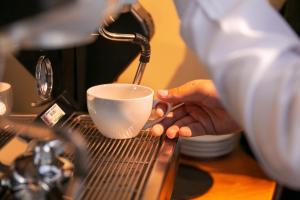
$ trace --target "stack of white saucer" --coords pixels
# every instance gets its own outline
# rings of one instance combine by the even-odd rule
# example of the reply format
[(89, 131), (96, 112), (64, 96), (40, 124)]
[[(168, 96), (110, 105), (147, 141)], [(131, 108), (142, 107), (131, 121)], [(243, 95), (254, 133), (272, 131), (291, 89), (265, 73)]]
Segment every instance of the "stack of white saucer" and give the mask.
[(238, 144), (239, 139), (241, 134), (237, 133), (231, 133), (233, 134), (219, 135), (207, 135), (192, 137), (182, 137), (180, 138), (181, 148), (181, 152), (182, 154), (194, 157), (201, 158), (213, 158), (221, 156), (228, 154), (233, 151)]

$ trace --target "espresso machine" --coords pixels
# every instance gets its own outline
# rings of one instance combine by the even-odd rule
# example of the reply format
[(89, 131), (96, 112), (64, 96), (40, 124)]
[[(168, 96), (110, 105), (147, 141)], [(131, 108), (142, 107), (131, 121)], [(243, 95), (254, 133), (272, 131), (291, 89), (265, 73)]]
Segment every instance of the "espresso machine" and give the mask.
[(88, 1), (74, 0), (32, 0), (24, 2), (19, 0), (6, 2), (0, 9), (6, 18), (1, 18), (0, 28), (0, 59), (5, 58), (5, 54), (11, 51), (20, 62), (36, 79), (37, 90), (40, 100), (31, 104), (33, 107), (46, 106), (45, 110), (36, 115), (13, 115), (0, 119), (0, 152), (14, 140), (20, 140), (27, 144), (26, 151), (17, 156), (11, 164), (7, 165), (1, 163), (0, 174), (0, 199), (170, 199), (178, 162), (178, 146), (176, 141), (150, 135), (148, 130), (143, 130), (137, 137), (126, 140), (116, 140), (103, 137), (86, 113), (86, 89), (94, 85), (113, 82), (126, 68), (134, 58), (140, 55), (140, 61), (133, 83), (139, 84), (150, 57), (150, 47), (149, 42), (154, 33), (154, 26), (151, 16), (139, 3), (132, 0), (92, 0)]
[[(149, 45), (148, 42), (154, 33), (154, 25), (150, 14), (138, 3), (128, 6), (124, 6), (121, 13), (114, 21), (111, 17), (108, 25), (100, 25), (90, 34), (93, 38), (93, 42), (84, 45), (74, 46), (70, 48), (48, 49), (38, 49), (22, 50), (16, 53), (16, 57), (31, 74), (36, 77), (37, 83), (37, 92), (41, 101), (32, 103), (33, 106), (40, 106), (48, 103), (60, 95), (65, 92), (73, 99), (80, 110), (86, 111), (86, 100), (85, 93), (88, 88), (94, 85), (114, 82), (118, 77), (141, 51), (139, 46), (143, 47)], [(141, 36), (147, 40), (145, 45), (132, 41), (136, 35)], [(147, 58), (151, 55), (146, 55), (146, 62), (148, 62)], [(116, 39), (112, 37), (116, 37), (116, 33), (119, 33)], [(125, 37), (129, 35), (129, 39)], [(142, 38), (140, 41), (143, 42)]]

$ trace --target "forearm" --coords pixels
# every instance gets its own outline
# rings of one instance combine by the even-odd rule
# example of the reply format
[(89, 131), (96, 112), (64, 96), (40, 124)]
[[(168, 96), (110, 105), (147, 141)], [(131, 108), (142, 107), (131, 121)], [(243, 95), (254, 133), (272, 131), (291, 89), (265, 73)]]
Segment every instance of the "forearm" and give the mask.
[(298, 39), (288, 26), (272, 8), (263, 0), (229, 0), (225, 1), (203, 0), (189, 2), (190, 6), (180, 15), (182, 20), (182, 35), (189, 46), (196, 51), (201, 60), (209, 70), (222, 100), (226, 107), (234, 117), (245, 129), (256, 154), (268, 171), (276, 178), (289, 185), (300, 187), (299, 179), (300, 173), (297, 168), (300, 164), (300, 156), (298, 147), (300, 143), (300, 93), (300, 45)]

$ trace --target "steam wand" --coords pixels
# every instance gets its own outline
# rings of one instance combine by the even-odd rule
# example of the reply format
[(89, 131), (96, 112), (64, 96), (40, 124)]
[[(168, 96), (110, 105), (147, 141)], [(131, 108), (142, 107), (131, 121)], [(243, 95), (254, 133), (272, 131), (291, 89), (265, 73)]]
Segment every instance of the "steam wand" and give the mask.
[(123, 42), (131, 42), (135, 44), (138, 44), (141, 48), (141, 53), (139, 61), (140, 61), (137, 71), (134, 78), (133, 84), (140, 84), (141, 80), (143, 76), (146, 65), (149, 62), (150, 58), (151, 51), (150, 44), (148, 39), (142, 35), (137, 33), (131, 34), (126, 34), (114, 33), (107, 31), (103, 26), (101, 27), (100, 27), (98, 31), (100, 35), (109, 40)]

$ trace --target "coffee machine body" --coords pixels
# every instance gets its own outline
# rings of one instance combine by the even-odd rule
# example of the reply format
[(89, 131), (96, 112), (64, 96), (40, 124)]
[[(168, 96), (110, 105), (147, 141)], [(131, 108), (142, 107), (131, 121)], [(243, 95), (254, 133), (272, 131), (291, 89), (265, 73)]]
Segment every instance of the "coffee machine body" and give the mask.
[[(146, 130), (141, 131), (139, 135), (132, 139), (124, 140), (114, 140), (104, 137), (95, 126), (91, 119), (87, 114), (77, 111), (85, 111), (86, 105), (86, 89), (94, 85), (114, 82), (129, 64), (141, 51), (139, 44), (112, 41), (101, 37), (98, 30), (102, 27), (94, 27), (94, 32), (89, 33), (92, 42), (87, 44), (77, 43), (71, 35), (61, 42), (68, 45), (53, 48), (48, 40), (39, 40), (41, 45), (37, 48), (36, 43), (29, 40), (24, 44), (35, 48), (19, 51), (14, 55), (37, 80), (37, 91), (41, 100), (32, 104), (32, 106), (46, 105), (46, 109), (32, 119), (28, 116), (10, 116), (14, 123), (5, 124), (6, 120), (0, 119), (0, 139), (5, 138), (4, 145), (16, 138), (31, 142), (32, 138), (24, 137), (29, 135), (39, 136), (38, 141), (49, 137), (41, 137), (45, 131), (53, 133), (69, 145), (77, 147), (72, 155), (61, 150), (62, 144), (51, 141), (35, 144), (31, 151), (18, 159), (10, 166), (22, 166), (16, 170), (10, 167), (12, 173), (3, 172), (4, 177), (0, 177), (0, 183), (8, 183), (13, 182), (17, 184), (5, 184), (0, 187), (0, 198), (7, 194), (7, 199), (11, 199), (11, 193), (16, 194), (14, 188), (25, 185), (34, 179), (19, 179), (15, 181), (16, 176), (5, 176), (17, 173), (23, 175), (30, 171), (30, 177), (36, 177), (36, 174), (43, 175), (34, 182), (49, 182), (48, 175), (53, 175), (46, 170), (46, 175), (35, 169), (52, 169), (69, 174), (74, 172), (74, 176), (57, 176), (54, 182), (76, 177), (82, 188), (70, 190), (78, 192), (74, 199), (170, 199), (176, 171), (178, 164), (178, 147), (176, 140), (168, 140), (163, 137), (154, 137)], [(105, 27), (108, 32), (140, 34), (149, 40), (153, 36), (154, 26), (150, 16), (139, 3), (124, 7), (123, 11), (114, 21), (110, 19), (109, 24)], [(97, 7), (92, 7), (89, 14), (83, 15), (87, 20), (97, 14)], [(99, 1), (95, 0), (87, 1), (74, 0), (74, 2), (109, 2), (129, 2), (135, 0)], [(41, 193), (33, 192), (29, 194), (46, 196), (53, 191), (48, 189), (44, 195), (45, 188), (40, 188)], [(17, 120), (30, 121), (30, 125), (18, 126)], [(67, 158), (73, 165), (68, 162), (57, 162), (60, 157)], [(150, 53), (150, 48), (142, 48), (146, 54)], [(56, 189), (56, 184), (46, 184)], [(24, 163), (33, 164), (28, 167), (24, 167)], [(66, 194), (56, 193), (60, 198)], [(43, 129), (38, 128), (37, 124), (42, 124)], [(149, 60), (148, 59), (140, 59), (141, 63)], [(46, 0), (31, 0), (35, 1), (48, 1)], [(2, 44), (0, 36), (0, 49)]]
[[(45, 50), (44, 49), (24, 50), (17, 53), (16, 57), (22, 64), (33, 76), (37, 76), (37, 70), (40, 70), (38, 75), (41, 87), (36, 89), (42, 100), (52, 99), (53, 100), (63, 93), (73, 99), (78, 110), (82, 111), (86, 111), (86, 90), (90, 87), (94, 85), (114, 82), (118, 77), (139, 54), (141, 50), (138, 45), (130, 43), (118, 42), (107, 40), (97, 33), (99, 27), (95, 27), (95, 32), (90, 34), (97, 38), (91, 43), (84, 45), (76, 46), (69, 48)], [(108, 25), (107, 30), (118, 33), (138, 33), (150, 40), (154, 33), (154, 26), (153, 21), (150, 15), (139, 3), (126, 7), (116, 20)], [(49, 66), (50, 65), (52, 78), (49, 78)], [(43, 65), (39, 69), (38, 65)]]

